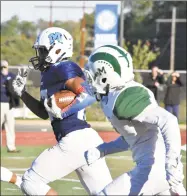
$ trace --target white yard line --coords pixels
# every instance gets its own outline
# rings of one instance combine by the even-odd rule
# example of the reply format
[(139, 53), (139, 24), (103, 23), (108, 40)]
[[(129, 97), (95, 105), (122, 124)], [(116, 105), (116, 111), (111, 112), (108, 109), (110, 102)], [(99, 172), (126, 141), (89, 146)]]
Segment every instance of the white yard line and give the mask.
[[(132, 157), (130, 156), (106, 156), (107, 159), (111, 159), (124, 160), (132, 160)], [(10, 159), (19, 160), (24, 159), (22, 160), (27, 159), (33, 159), (37, 158), (33, 156), (29, 157), (21, 157), (17, 156), (13, 157), (12, 156), (10, 157), (1, 157), (4, 159)]]
[(106, 159), (113, 159), (116, 160), (114, 159), (119, 160), (132, 160), (132, 157), (130, 156), (106, 156)]
[[(77, 179), (67, 178), (61, 178), (63, 179), (59, 179), (59, 181), (64, 181), (75, 182), (79, 182), (81, 181)], [(20, 178), (23, 174), (16, 173), (16, 175), (20, 176)]]
[[(5, 188), (6, 191), (19, 191), (19, 189), (11, 188)], [(84, 190), (84, 188), (80, 187), (72, 187), (73, 190)]]
[(19, 191), (18, 187), (17, 189), (13, 188), (6, 188), (3, 190), (10, 191)]
[(30, 168), (7, 168), (11, 171), (25, 171), (29, 169)]
[(37, 157), (34, 156), (26, 157), (14, 156), (16, 157), (12, 156), (8, 157), (10, 156), (6, 157), (2, 157), (0, 158), (7, 159), (19, 159), (17, 160), (22, 159), (33, 159)]
[(84, 188), (78, 187), (72, 187), (73, 190), (84, 190)]
[[(75, 182), (79, 182), (81, 181), (77, 179), (67, 178), (58, 179), (61, 181), (68, 181)], [(19, 171), (17, 172), (24, 171), (25, 171), (29, 168), (7, 168), (10, 169), (12, 171)], [(16, 173), (17, 175), (22, 176), (22, 174), (18, 173)]]
[(67, 178), (58, 179), (61, 181), (65, 181), (76, 182), (80, 182), (80, 180), (76, 179)]
[[(120, 160), (124, 160), (133, 161), (131, 156), (126, 155), (128, 156), (114, 156), (108, 155), (110, 156), (106, 156), (106, 159)], [(21, 160), (29, 159), (33, 159), (37, 158), (33, 156), (27, 157), (20, 157), (18, 156), (14, 157), (10, 156), (12, 157), (1, 157), (1, 159), (8, 159), (12, 160), (10, 159), (17, 160)], [(183, 145), (181, 148), (181, 149), (186, 151), (186, 145)], [(15, 170), (19, 168), (11, 168), (15, 171), (19, 171), (17, 170)], [(185, 163), (184, 161), (183, 163)]]

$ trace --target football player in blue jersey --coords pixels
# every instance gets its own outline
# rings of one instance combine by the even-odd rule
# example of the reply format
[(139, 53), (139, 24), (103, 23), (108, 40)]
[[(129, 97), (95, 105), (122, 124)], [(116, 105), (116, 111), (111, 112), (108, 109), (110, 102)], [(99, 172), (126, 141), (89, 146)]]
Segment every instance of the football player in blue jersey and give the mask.
[[(44, 30), (38, 37), (33, 47), (36, 52), (36, 56), (30, 59), (30, 61), (35, 69), (41, 71), (41, 101), (37, 100), (25, 91), (26, 79), (27, 75), (25, 70), (21, 75), (20, 71), (13, 83), (14, 91), (18, 94), (29, 109), (38, 116), (43, 119), (50, 119), (57, 142), (57, 144), (51, 148), (47, 149), (36, 158), (32, 164), (31, 168), (27, 170), (23, 176), (23, 181), (21, 185), (22, 191), (27, 195), (57, 195), (57, 192), (50, 187), (47, 183), (54, 181), (63, 177), (74, 171), (76, 172), (83, 186), (89, 194), (94, 194), (100, 191), (108, 184), (112, 181), (111, 175), (104, 159), (100, 159), (90, 166), (88, 166), (84, 157), (84, 152), (89, 149), (97, 146), (103, 143), (103, 141), (100, 137), (97, 132), (93, 130), (85, 120), (85, 115), (84, 108), (77, 112), (76, 113), (77, 107), (85, 108), (86, 105), (95, 101), (95, 99), (88, 94), (84, 86), (84, 75), (80, 67), (75, 63), (68, 59), (72, 57), (73, 51), (73, 38), (66, 30), (56, 27), (52, 27)], [(67, 107), (63, 111), (54, 104), (54, 99), (53, 94), (62, 90), (70, 90), (77, 95), (75, 100), (71, 107)], [(48, 98), (51, 98), (52, 106), (47, 106)]]

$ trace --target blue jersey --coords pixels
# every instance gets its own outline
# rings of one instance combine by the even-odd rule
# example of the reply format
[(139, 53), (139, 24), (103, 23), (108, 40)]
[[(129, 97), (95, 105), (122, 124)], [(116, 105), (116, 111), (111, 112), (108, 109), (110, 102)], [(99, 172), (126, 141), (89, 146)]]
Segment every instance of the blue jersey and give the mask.
[[(60, 91), (61, 90), (67, 90), (66, 86), (65, 85), (66, 81), (72, 78), (79, 77), (83, 78), (84, 80), (84, 75), (81, 69), (76, 63), (69, 61), (65, 61), (63, 62), (57, 63), (50, 67), (47, 71), (43, 72), (41, 72), (41, 90), (40, 88), (41, 96), (41, 100), (43, 100), (48, 97), (52, 96), (55, 93)], [(90, 127), (90, 126), (85, 120), (85, 109), (84, 109), (77, 112), (75, 113), (62, 120), (56, 119), (53, 117), (51, 117), (51, 122), (54, 132), (55, 136), (57, 140), (58, 141), (67, 134), (73, 131)]]

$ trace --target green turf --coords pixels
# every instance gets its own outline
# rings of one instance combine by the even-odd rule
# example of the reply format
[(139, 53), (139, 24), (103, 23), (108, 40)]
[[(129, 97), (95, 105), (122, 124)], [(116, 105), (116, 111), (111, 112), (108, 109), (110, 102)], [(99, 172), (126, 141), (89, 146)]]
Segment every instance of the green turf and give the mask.
[[(15, 173), (19, 174), (23, 174), (25, 172), (23, 171), (19, 171), (19, 169), (28, 168), (31, 164), (35, 157), (40, 154), (43, 150), (47, 148), (47, 146), (34, 147), (32, 146), (18, 146), (22, 153), (16, 154), (10, 154), (6, 152), (6, 148), (4, 146), (1, 150), (1, 165), (8, 168), (12, 169), (16, 169), (17, 167), (18, 171), (14, 170)], [(134, 164), (131, 157), (131, 152), (127, 151), (129, 152), (118, 153), (113, 155), (106, 158), (107, 163), (109, 167), (113, 178), (114, 178), (129, 170), (133, 168)], [(72, 173), (65, 177), (63, 181), (62, 180), (58, 180), (52, 183), (50, 183), (50, 186), (54, 188), (58, 193), (60, 195), (87, 195), (82, 186), (79, 182), (74, 182), (68, 181), (66, 180), (71, 179), (78, 180), (78, 177), (77, 177), (75, 172), (72, 172)], [(22, 195), (19, 189), (15, 186), (11, 184), (3, 182), (1, 182), (1, 195)], [(186, 174), (186, 156), (184, 152), (183, 155), (182, 161), (184, 164), (184, 174)], [(127, 157), (125, 158), (127, 159), (118, 159), (123, 156)], [(186, 177), (184, 183), (185, 185), (186, 183)]]

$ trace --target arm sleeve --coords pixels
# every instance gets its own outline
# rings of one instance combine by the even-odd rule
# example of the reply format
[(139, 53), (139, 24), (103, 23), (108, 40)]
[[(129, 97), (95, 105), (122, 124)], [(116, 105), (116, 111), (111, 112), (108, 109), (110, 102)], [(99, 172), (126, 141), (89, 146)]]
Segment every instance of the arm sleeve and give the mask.
[(92, 104), (96, 101), (95, 97), (91, 96), (89, 93), (88, 87), (87, 89), (86, 87), (86, 83), (82, 83), (82, 87), (80, 92), (76, 97), (74, 101), (68, 106), (62, 110), (62, 118), (65, 118), (83, 109)]
[(38, 99), (33, 98), (31, 95), (26, 92), (24, 92), (21, 97), (22, 100), (26, 105), (34, 114), (43, 119), (48, 119), (48, 115), (47, 111), (46, 111), (44, 106), (42, 102), (37, 100)]
[(166, 148), (166, 161), (170, 160), (171, 159), (175, 159), (180, 156), (181, 144), (180, 130), (179, 128), (177, 118), (173, 115), (168, 112), (164, 109), (158, 106), (157, 107), (153, 107), (148, 109), (138, 116), (134, 118), (134, 119), (146, 124), (146, 123), (151, 124), (158, 126), (163, 137)]
[(128, 144), (122, 136), (119, 137), (115, 140), (108, 143), (104, 143), (98, 146), (97, 148), (100, 152), (101, 153), (101, 157), (105, 156), (109, 154), (117, 153), (118, 152), (127, 151), (129, 149), (129, 145)]

